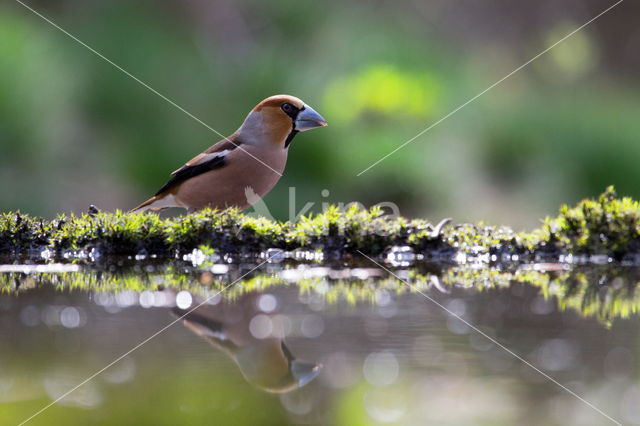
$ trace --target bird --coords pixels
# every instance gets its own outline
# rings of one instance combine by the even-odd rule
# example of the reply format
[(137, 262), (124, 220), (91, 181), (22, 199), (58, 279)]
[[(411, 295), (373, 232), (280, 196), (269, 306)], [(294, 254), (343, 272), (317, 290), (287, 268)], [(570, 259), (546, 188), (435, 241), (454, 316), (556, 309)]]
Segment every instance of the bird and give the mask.
[(223, 301), (216, 305), (198, 304), (196, 309), (186, 310), (176, 307), (172, 309), (173, 315), (181, 319), (187, 329), (208, 342), (235, 362), (246, 381), (259, 389), (271, 393), (287, 393), (306, 385), (317, 377), (323, 368), (322, 364), (298, 360), (281, 337), (269, 336), (255, 337), (251, 330), (251, 320), (262, 313), (258, 308), (259, 293), (247, 293), (234, 302)]
[(327, 121), (316, 111), (297, 97), (286, 95), (276, 95), (264, 99), (251, 110), (238, 130), (228, 137), (223, 139), (190, 160), (184, 165), (173, 172), (167, 183), (158, 190), (155, 195), (134, 208), (131, 212), (156, 211), (174, 207), (185, 208), (189, 211), (197, 211), (208, 207), (220, 209), (234, 207), (245, 210), (266, 195), (277, 183), (285, 168), (289, 148), (294, 138), (298, 133), (327, 125)]

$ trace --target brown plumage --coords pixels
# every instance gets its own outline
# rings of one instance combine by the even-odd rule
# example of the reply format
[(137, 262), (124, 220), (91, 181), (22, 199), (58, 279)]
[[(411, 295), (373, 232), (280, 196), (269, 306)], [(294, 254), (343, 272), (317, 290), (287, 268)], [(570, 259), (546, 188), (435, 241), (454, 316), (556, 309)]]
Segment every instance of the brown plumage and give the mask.
[(246, 293), (233, 302), (226, 300), (216, 305), (202, 304), (196, 298), (197, 308), (187, 311), (175, 308), (173, 312), (183, 320), (183, 324), (192, 332), (203, 338), (234, 361), (247, 381), (265, 391), (275, 393), (289, 392), (303, 386), (316, 378), (321, 371), (322, 365), (297, 359), (288, 346), (283, 338), (274, 336), (254, 336), (251, 330), (251, 320), (263, 312), (259, 309), (258, 300), (260, 293)]
[(288, 149), (296, 133), (327, 125), (325, 119), (295, 96), (277, 95), (265, 99), (252, 109), (239, 129), (230, 136), (215, 144), (189, 161), (185, 165), (173, 172), (170, 179), (153, 197), (136, 207), (131, 211), (159, 210), (172, 207), (181, 207), (196, 211), (208, 207), (216, 208), (237, 207), (241, 209), (247, 208), (268, 193), (278, 181), (286, 165)]

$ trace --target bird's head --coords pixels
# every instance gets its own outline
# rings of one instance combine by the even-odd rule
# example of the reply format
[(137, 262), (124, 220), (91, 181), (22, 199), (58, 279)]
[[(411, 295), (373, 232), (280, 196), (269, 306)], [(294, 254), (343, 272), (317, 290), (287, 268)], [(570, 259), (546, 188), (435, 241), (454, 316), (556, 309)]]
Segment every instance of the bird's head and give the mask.
[(241, 139), (243, 135), (250, 136), (261, 134), (274, 143), (288, 148), (296, 133), (327, 125), (326, 120), (312, 108), (296, 97), (288, 95), (275, 95), (261, 101), (249, 114), (239, 131)]

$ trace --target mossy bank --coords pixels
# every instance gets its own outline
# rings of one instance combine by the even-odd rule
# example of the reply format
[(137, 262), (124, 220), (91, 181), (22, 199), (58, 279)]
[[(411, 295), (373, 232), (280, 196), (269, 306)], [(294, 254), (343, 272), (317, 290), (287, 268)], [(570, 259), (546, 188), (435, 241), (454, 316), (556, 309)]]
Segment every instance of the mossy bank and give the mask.
[(298, 250), (321, 253), (324, 259), (347, 259), (364, 254), (371, 256), (397, 256), (399, 262), (416, 260), (497, 262), (516, 261), (520, 262), (562, 260), (603, 262), (616, 261), (637, 263), (635, 258), (640, 258), (640, 204), (635, 200), (618, 197), (611, 186), (597, 198), (584, 200), (574, 207), (562, 206), (557, 217), (544, 219), (539, 228), (529, 233), (515, 233), (509, 227), (465, 224), (445, 226), (441, 230), (427, 220), (388, 216), (378, 209), (366, 210), (354, 207), (343, 210), (333, 206), (321, 214), (304, 217), (295, 222), (279, 222), (245, 215), (234, 209), (219, 211), (207, 210), (174, 218), (163, 218), (153, 213), (137, 214), (100, 212), (93, 215), (61, 215), (51, 221), (15, 212), (1, 213), (0, 218), (0, 255), (6, 258), (44, 255), (50, 259), (82, 257), (92, 253), (102, 256), (122, 255), (126, 256), (151, 255), (161, 258), (172, 257), (205, 247), (221, 254), (239, 256), (254, 256), (270, 249), (279, 249), (290, 252)]

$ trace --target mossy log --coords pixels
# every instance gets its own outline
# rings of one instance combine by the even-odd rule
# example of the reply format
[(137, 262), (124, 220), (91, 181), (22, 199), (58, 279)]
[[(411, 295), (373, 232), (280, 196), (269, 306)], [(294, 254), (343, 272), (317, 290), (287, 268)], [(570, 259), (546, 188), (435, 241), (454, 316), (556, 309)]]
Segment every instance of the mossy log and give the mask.
[(410, 262), (416, 259), (436, 261), (521, 262), (571, 260), (599, 262), (635, 262), (640, 256), (640, 203), (629, 198), (618, 198), (612, 186), (597, 198), (584, 200), (574, 207), (562, 206), (557, 217), (544, 219), (539, 228), (531, 232), (515, 232), (507, 227), (465, 224), (448, 226), (440, 230), (427, 220), (385, 216), (380, 209), (363, 210), (355, 206), (344, 210), (334, 206), (319, 214), (303, 217), (297, 222), (280, 222), (248, 216), (236, 210), (207, 210), (173, 218), (163, 218), (155, 213), (133, 214), (118, 211), (78, 215), (60, 215), (51, 221), (16, 212), (0, 214), (0, 254), (4, 259), (46, 255), (50, 259), (83, 257), (96, 252), (103, 256), (118, 256), (153, 255), (159, 258), (170, 258), (204, 247), (224, 255), (254, 256), (270, 249), (289, 251), (301, 250), (322, 253), (325, 259), (346, 259), (363, 254), (370, 256), (397, 256)]

